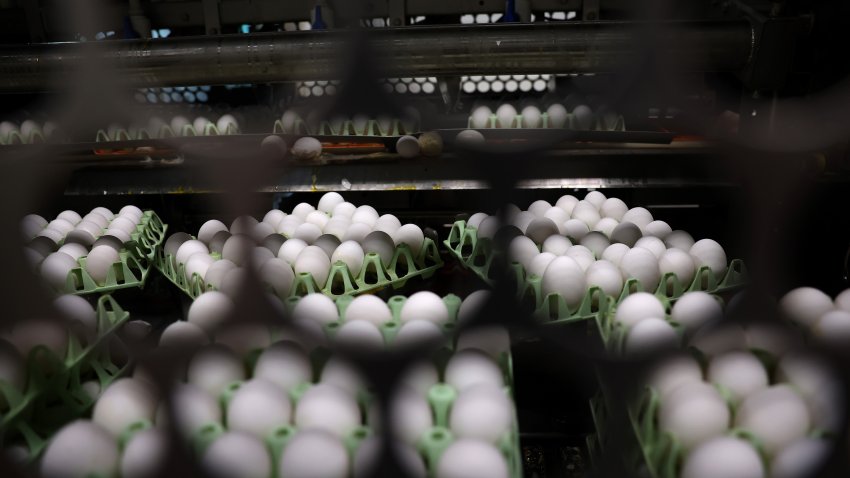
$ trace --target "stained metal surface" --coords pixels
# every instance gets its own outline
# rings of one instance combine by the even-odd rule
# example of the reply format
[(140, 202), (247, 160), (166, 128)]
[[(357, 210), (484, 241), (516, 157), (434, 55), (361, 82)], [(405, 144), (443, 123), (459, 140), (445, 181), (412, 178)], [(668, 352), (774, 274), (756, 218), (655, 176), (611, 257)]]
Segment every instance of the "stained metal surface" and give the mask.
[[(385, 75), (436, 76), (453, 74), (570, 73), (608, 72), (622, 71), (652, 58), (680, 71), (736, 71), (746, 66), (751, 54), (753, 34), (748, 22), (728, 22), (657, 22), (653, 23), (601, 22), (519, 25), (452, 26), (374, 29), (368, 40), (372, 57)], [(128, 86), (180, 85), (332, 79), (341, 78), (346, 56), (355, 48), (364, 48), (368, 41), (351, 31), (323, 31), (177, 38), (160, 40), (127, 40), (90, 43), (43, 44), (0, 48), (0, 90), (34, 90), (57, 87), (59, 78), (79, 68), (85, 58), (97, 58), (101, 68), (115, 68)]]

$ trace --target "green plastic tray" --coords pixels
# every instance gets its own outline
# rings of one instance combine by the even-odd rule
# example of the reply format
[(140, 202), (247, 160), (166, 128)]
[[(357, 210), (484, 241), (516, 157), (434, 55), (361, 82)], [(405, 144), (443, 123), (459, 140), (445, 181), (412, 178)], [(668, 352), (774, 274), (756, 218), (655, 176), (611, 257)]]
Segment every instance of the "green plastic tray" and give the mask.
[(406, 134), (414, 134), (418, 131), (406, 131), (403, 126), (401, 121), (397, 119), (392, 119), (389, 131), (384, 131), (379, 125), (378, 120), (370, 119), (367, 124), (366, 131), (362, 134), (357, 134), (353, 121), (349, 120), (344, 121), (339, 129), (334, 129), (330, 122), (324, 121), (319, 123), (317, 131), (310, 131), (306, 123), (302, 120), (298, 119), (295, 124), (294, 131), (286, 131), (281, 120), (276, 120), (273, 129), (273, 134), (308, 134), (336, 136), (362, 136), (389, 137), (400, 136)]
[(220, 131), (214, 123), (208, 123), (202, 131), (196, 130), (192, 124), (187, 124), (179, 131), (175, 131), (168, 125), (162, 125), (158, 131), (150, 131), (145, 128), (140, 128), (136, 130), (129, 130), (125, 128), (120, 128), (114, 131), (114, 137), (110, 138), (108, 131), (101, 129), (96, 134), (96, 142), (102, 142), (140, 140), (155, 138), (165, 138), (181, 136), (213, 136), (239, 134), (239, 129), (231, 124), (229, 124), (225, 132)]
[(99, 284), (89, 275), (85, 268), (86, 262), (86, 257), (81, 257), (78, 261), (79, 266), (70, 271), (64, 288), (57, 292), (81, 295), (107, 293), (115, 290), (133, 287), (143, 287), (155, 260), (157, 252), (164, 241), (168, 226), (152, 211), (145, 211), (140, 223), (131, 235), (131, 240), (124, 244), (124, 249), (119, 252), (119, 262), (114, 263), (107, 272), (107, 277), (104, 283)]
[[(517, 285), (517, 296), (520, 301), (528, 302), (537, 315), (546, 322), (554, 322), (559, 323), (596, 318), (632, 293), (645, 290), (639, 281), (633, 278), (626, 281), (620, 294), (607, 300), (603, 297), (604, 293), (597, 287), (589, 288), (581, 304), (575, 308), (570, 308), (559, 294), (543, 295), (541, 283), (542, 278), (535, 275), (527, 276), (522, 265), (515, 262), (510, 265), (510, 277)], [(668, 273), (663, 276), (658, 287), (652, 292), (662, 300), (674, 300), (689, 291), (703, 291), (715, 294), (725, 293), (743, 287), (748, 282), (748, 273), (743, 261), (734, 258), (722, 278), (718, 278), (706, 265), (698, 269), (690, 284), (682, 284), (674, 273)], [(491, 270), (496, 253), (491, 240), (478, 240), (476, 228), (467, 227), (465, 221), (458, 221), (453, 224), (448, 237), (443, 243), (453, 256), (463, 265), (474, 272), (488, 284), (493, 285)]]
[(111, 296), (105, 294), (97, 302), (98, 337), (85, 348), (72, 333), (69, 337), (68, 349), (65, 358), (59, 358), (44, 346), (35, 347), (26, 358), (26, 383), (23, 392), (19, 392), (0, 380), (0, 394), (10, 406), (0, 417), (0, 440), (7, 443), (21, 441), (26, 447), (32, 460), (40, 454), (52, 433), (71, 421), (84, 415), (95, 402), (83, 389), (82, 384), (88, 380), (96, 380), (102, 389), (129, 371), (130, 363), (118, 366), (113, 358), (113, 346), (121, 344), (113, 336), (120, 327), (129, 320), (129, 316)]
[[(334, 298), (344, 296), (371, 293), (389, 287), (396, 289), (405, 286), (408, 280), (419, 277), (426, 279), (431, 277), (443, 264), (437, 245), (429, 238), (425, 238), (422, 249), (416, 258), (409, 246), (403, 243), (397, 246), (389, 265), (385, 267), (377, 253), (369, 253), (365, 255), (363, 265), (359, 275), (354, 277), (346, 265), (340, 261), (332, 265), (327, 280), (320, 288), (310, 273), (296, 274), (290, 293), (281, 299), (292, 297), (300, 297), (310, 293), (319, 292)], [(182, 264), (175, 267), (171, 256), (160, 250), (155, 260), (156, 268), (181, 290), (194, 299), (202, 293), (214, 289), (205, 285), (202, 278), (196, 274), (190, 279), (186, 279)]]

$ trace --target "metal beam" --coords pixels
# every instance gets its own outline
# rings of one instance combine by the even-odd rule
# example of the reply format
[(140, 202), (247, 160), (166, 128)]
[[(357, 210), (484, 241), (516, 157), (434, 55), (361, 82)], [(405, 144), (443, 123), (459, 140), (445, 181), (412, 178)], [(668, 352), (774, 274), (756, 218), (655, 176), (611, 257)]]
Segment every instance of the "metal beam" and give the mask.
[[(373, 50), (372, 55), (384, 71), (375, 73), (390, 76), (436, 76), (466, 74), (498, 74), (618, 72), (630, 66), (640, 69), (647, 59), (663, 62), (667, 68), (683, 71), (739, 71), (747, 65), (753, 46), (753, 33), (749, 22), (659, 22), (655, 23), (595, 22), (392, 28), (370, 30), (366, 40)], [(355, 48), (365, 47), (354, 31), (330, 31), (172, 38), (152, 41), (128, 40), (78, 44), (44, 44), (0, 48), (0, 90), (35, 90), (58, 87), (58, 80), (75, 71), (89, 55), (101, 60), (100, 69), (115, 68), (127, 86), (214, 84), (250, 82), (259, 83), (304, 80), (339, 79), (344, 58)]]

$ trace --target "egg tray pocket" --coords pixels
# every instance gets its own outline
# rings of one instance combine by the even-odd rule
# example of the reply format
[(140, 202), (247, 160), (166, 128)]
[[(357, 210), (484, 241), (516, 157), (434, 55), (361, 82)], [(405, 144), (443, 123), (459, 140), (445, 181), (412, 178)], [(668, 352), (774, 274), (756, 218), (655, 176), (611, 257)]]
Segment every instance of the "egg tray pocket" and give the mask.
[[(605, 122), (602, 117), (594, 117), (593, 123), (589, 129), (596, 131), (617, 131), (621, 132), (626, 130), (623, 115), (618, 115), (613, 124)], [(568, 112), (562, 129), (575, 130), (580, 129), (574, 114)], [(526, 128), (529, 129), (551, 129), (555, 127), (550, 124), (550, 120), (547, 112), (542, 112), (540, 116), (541, 125), (537, 128)], [(523, 114), (517, 114), (511, 120), (510, 129), (524, 128), (523, 123)], [(499, 128), (498, 121), (498, 115), (492, 113), (487, 120), (487, 126), (484, 128), (494, 129)], [(468, 119), (467, 128), (475, 129), (471, 115)]]
[[(517, 299), (528, 304), (535, 314), (548, 323), (562, 323), (593, 318), (605, 313), (607, 301), (596, 295), (602, 293), (601, 288), (590, 287), (580, 305), (571, 309), (562, 296), (556, 293), (543, 294), (540, 277), (534, 275), (528, 276), (521, 264), (511, 262), (508, 279), (517, 285)], [(443, 243), (452, 255), (465, 267), (476, 273), (483, 281), (492, 286), (496, 275), (493, 269), (495, 265), (501, 262), (499, 257), (504, 253), (494, 251), (493, 241), (488, 239), (478, 239), (477, 229), (467, 226), (465, 221), (455, 221), (447, 238)], [(659, 285), (653, 293), (661, 299), (674, 300), (689, 291), (703, 291), (716, 294), (725, 293), (742, 288), (748, 281), (748, 272), (742, 260), (733, 259), (722, 278), (718, 278), (708, 267), (704, 266), (697, 270), (694, 279), (687, 285), (681, 283), (675, 274), (667, 273), (661, 279)], [(615, 305), (632, 293), (645, 290), (638, 280), (633, 278), (626, 281), (619, 296), (611, 298)]]
[(28, 462), (34, 460), (41, 452), (54, 432), (66, 424), (85, 415), (96, 401), (83, 389), (83, 382), (94, 380), (102, 390), (114, 381), (127, 373), (132, 364), (117, 357), (128, 355), (125, 345), (115, 336), (117, 332), (129, 319), (130, 315), (109, 295), (103, 295), (98, 300), (96, 309), (98, 333), (89, 343), (83, 344), (74, 334), (70, 334), (65, 358), (61, 359), (44, 346), (37, 346), (28, 355), (25, 363), (26, 381), (23, 392), (0, 380), (0, 396), (6, 404), (0, 415), (0, 440), (8, 445), (22, 442), (29, 454)]
[(167, 227), (153, 211), (146, 211), (143, 215), (141, 222), (131, 236), (131, 240), (124, 244), (124, 248), (119, 253), (119, 261), (111, 265), (107, 272), (107, 277), (103, 283), (98, 283), (86, 270), (86, 257), (81, 257), (78, 261), (79, 266), (70, 271), (64, 288), (58, 292), (80, 295), (108, 293), (115, 290), (133, 287), (143, 287), (155, 261), (156, 255), (165, 238)]
[(0, 145), (36, 144), (45, 143), (45, 137), (41, 131), (36, 130), (31, 132), (28, 136), (24, 136), (18, 131), (13, 131), (4, 136), (0, 137)]
[(391, 120), (390, 130), (384, 131), (377, 120), (371, 119), (367, 122), (365, 131), (357, 131), (352, 120), (347, 120), (342, 123), (339, 128), (334, 128), (330, 122), (321, 120), (316, 131), (311, 131), (306, 122), (300, 119), (295, 122), (294, 130), (288, 131), (285, 129), (281, 120), (276, 120), (273, 129), (273, 134), (290, 134), (340, 136), (351, 136), (396, 137), (408, 134), (414, 134), (418, 132), (415, 127), (413, 130), (407, 130), (404, 126), (402, 121), (398, 119)]

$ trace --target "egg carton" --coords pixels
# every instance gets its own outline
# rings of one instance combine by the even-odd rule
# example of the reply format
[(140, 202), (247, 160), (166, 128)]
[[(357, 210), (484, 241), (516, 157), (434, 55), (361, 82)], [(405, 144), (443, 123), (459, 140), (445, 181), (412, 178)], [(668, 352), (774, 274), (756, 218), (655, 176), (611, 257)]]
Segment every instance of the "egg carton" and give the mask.
[[(606, 312), (612, 304), (619, 303), (632, 293), (645, 290), (638, 280), (633, 278), (626, 280), (619, 296), (606, 299), (603, 292), (597, 287), (590, 287), (580, 305), (571, 308), (561, 295), (556, 293), (544, 294), (541, 285), (542, 278), (535, 275), (527, 276), (522, 264), (510, 263), (510, 279), (517, 287), (517, 300), (528, 302), (535, 314), (548, 323), (563, 323), (594, 318)], [(490, 286), (494, 284), (494, 261), (498, 263), (505, 254), (500, 251), (495, 251), (491, 239), (478, 240), (476, 228), (468, 227), (465, 221), (458, 221), (453, 224), (448, 237), (443, 243), (453, 256), (465, 267), (471, 270)], [(667, 273), (662, 277), (658, 287), (652, 292), (661, 299), (674, 300), (689, 291), (703, 291), (715, 294), (720, 294), (739, 289), (748, 283), (748, 274), (745, 264), (740, 259), (733, 259), (723, 277), (719, 278), (706, 266), (699, 268), (690, 284), (683, 284), (674, 273)]]
[(131, 235), (131, 240), (124, 244), (124, 249), (119, 252), (119, 262), (114, 263), (108, 270), (106, 280), (102, 283), (98, 283), (86, 270), (86, 256), (78, 259), (79, 266), (70, 271), (64, 287), (60, 292), (80, 295), (89, 294), (100, 294), (120, 289), (134, 287), (143, 287), (154, 263), (157, 253), (165, 239), (168, 226), (152, 211), (145, 211), (139, 224), (136, 229)]
[[(588, 129), (598, 131), (626, 131), (623, 115), (618, 115), (613, 124), (607, 123), (601, 118), (594, 116), (593, 125)], [(572, 113), (567, 113), (566, 120), (563, 129), (576, 130), (580, 128), (575, 117)], [(524, 128), (523, 123), (523, 114), (517, 114), (511, 119), (511, 123), (509, 127), (503, 129), (511, 129)], [(547, 112), (542, 112), (540, 117), (541, 123), (541, 127), (531, 129), (544, 129), (555, 128), (554, 125), (550, 125), (550, 120)], [(497, 114), (491, 114), (488, 119), (486, 128), (494, 129), (499, 127)], [(468, 118), (467, 128), (474, 128), (472, 116)]]
[[(408, 280), (419, 277), (426, 279), (432, 277), (437, 270), (444, 265), (436, 243), (431, 239), (426, 237), (419, 255), (415, 257), (410, 247), (404, 243), (398, 245), (388, 266), (385, 267), (377, 253), (366, 253), (359, 276), (354, 277), (347, 265), (340, 261), (331, 265), (327, 281), (320, 287), (310, 273), (297, 273), (289, 294), (285, 297), (300, 297), (310, 293), (322, 293), (331, 297), (336, 297), (374, 292), (389, 287), (397, 289), (405, 286)], [(181, 290), (194, 299), (202, 293), (214, 289), (205, 285), (203, 279), (195, 273), (192, 278), (187, 279), (182, 265), (175, 263), (173, 256), (160, 249), (155, 262), (157, 269)]]
[(226, 129), (222, 132), (215, 124), (209, 123), (201, 131), (195, 129), (193, 125), (188, 124), (183, 126), (182, 130), (176, 131), (168, 125), (162, 125), (158, 131), (150, 131), (146, 128), (119, 128), (111, 131), (102, 129), (98, 130), (96, 134), (96, 142), (128, 141), (133, 140), (161, 139), (177, 137), (214, 136), (233, 135), (241, 133), (239, 128), (232, 124), (228, 124)]
[(83, 382), (93, 380), (103, 389), (129, 371), (130, 362), (119, 364), (114, 355), (116, 349), (124, 346), (114, 335), (131, 317), (110, 295), (103, 295), (98, 299), (96, 308), (98, 334), (91, 343), (84, 345), (74, 334), (70, 334), (66, 355), (62, 359), (44, 346), (35, 347), (26, 358), (26, 383), (23, 391), (19, 391), (0, 379), (0, 396), (7, 405), (0, 415), (0, 440), (7, 444), (22, 443), (29, 455), (28, 462), (33, 461), (47, 445), (50, 435), (62, 426), (87, 413), (96, 401), (83, 388)]
[(347, 120), (341, 123), (337, 129), (330, 121), (321, 121), (315, 131), (311, 130), (305, 121), (297, 118), (293, 130), (287, 130), (284, 126), (281, 120), (276, 120), (273, 129), (273, 134), (296, 134), (307, 135), (309, 134), (335, 136), (359, 136), (392, 137), (408, 134), (414, 134), (420, 132), (415, 128), (411, 129), (405, 128), (404, 123), (398, 119), (391, 120), (391, 125), (388, 130), (384, 130), (378, 121), (373, 119), (368, 120), (365, 130), (358, 131), (352, 120)]

